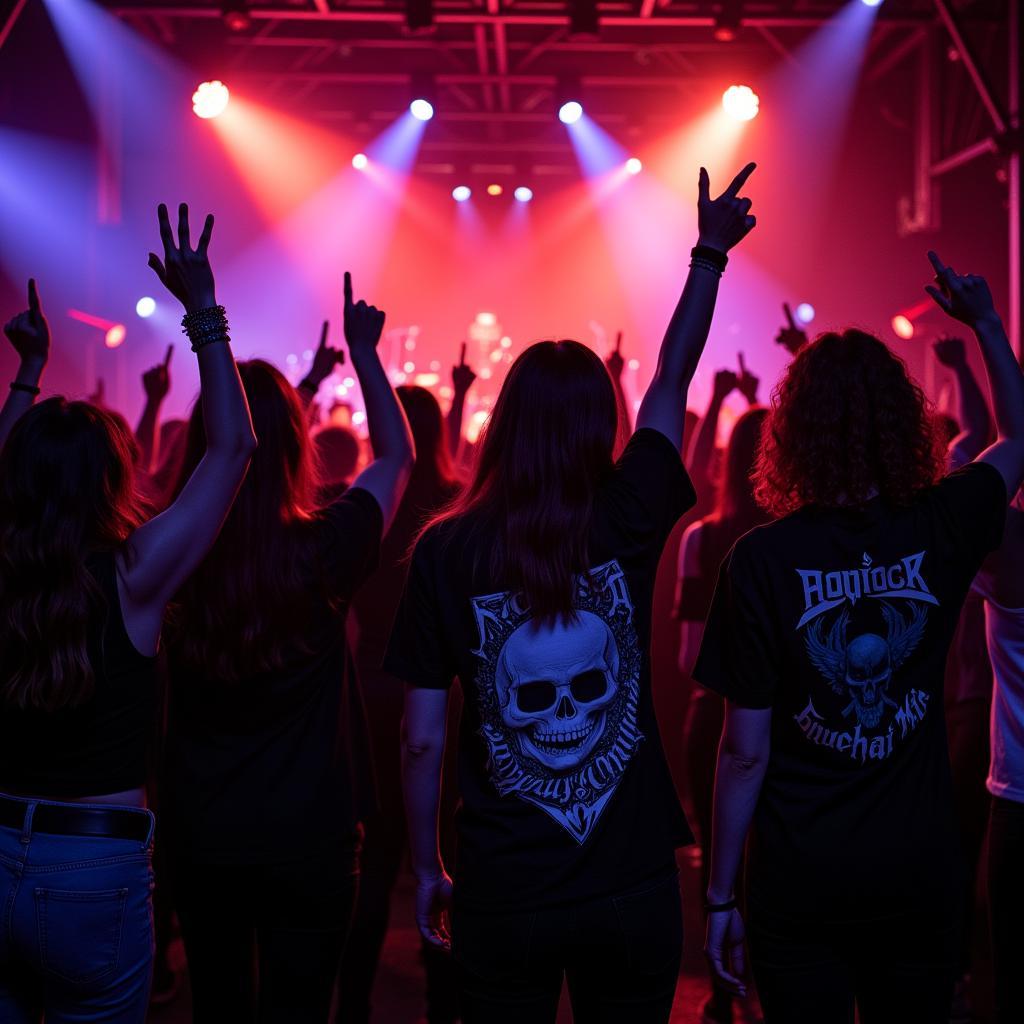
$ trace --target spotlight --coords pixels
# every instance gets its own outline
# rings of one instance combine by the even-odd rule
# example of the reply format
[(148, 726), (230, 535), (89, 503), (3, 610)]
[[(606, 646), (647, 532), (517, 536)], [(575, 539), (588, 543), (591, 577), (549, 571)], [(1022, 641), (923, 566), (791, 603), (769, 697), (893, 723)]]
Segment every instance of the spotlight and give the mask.
[(202, 119), (214, 119), (224, 112), (229, 102), (230, 94), (226, 85), (219, 80), (212, 80), (201, 83), (193, 93), (192, 100), (194, 113)]
[(891, 319), (891, 327), (895, 334), (902, 339), (907, 340), (911, 339), (914, 335), (914, 325), (911, 319), (903, 314), (898, 314)]
[(486, 190), (488, 195), (495, 197), (502, 195), (503, 191), (503, 187), (500, 184), (494, 183), (487, 186)]
[(139, 299), (135, 306), (137, 315), (142, 318), (149, 318), (155, 312), (156, 306), (156, 301), (152, 298), (147, 296)]
[(251, 26), (251, 18), (245, 0), (222, 0), (221, 11), (223, 23), (231, 32), (244, 32)]
[(639, 174), (642, 169), (642, 163), (640, 159), (635, 157), (630, 157), (625, 164), (625, 169), (628, 174), (633, 175)]
[(596, 37), (599, 33), (599, 16), (596, 0), (569, 0), (568, 4), (569, 24), (569, 37)]
[(795, 319), (800, 323), (805, 325), (810, 323), (814, 320), (816, 313), (815, 309), (810, 303), (802, 302), (795, 308)]
[(884, 0), (860, 0), (864, 5), (870, 7), (875, 7), (879, 6)]
[(747, 85), (732, 85), (724, 92), (722, 98), (723, 109), (733, 119), (739, 121), (748, 121), (756, 117), (759, 111), (759, 96)]
[(353, 156), (351, 163), (354, 169), (359, 170), (364, 170), (368, 165), (369, 161), (367, 156), (362, 153), (358, 153)]
[(732, 42), (737, 38), (740, 29), (742, 14), (742, 0), (723, 0), (714, 22), (713, 36), (717, 41), (726, 42)]
[(583, 114), (583, 106), (579, 101), (573, 100), (569, 100), (561, 105), (559, 109), (558, 115), (561, 122), (567, 125), (571, 125), (579, 121)]
[(530, 202), (532, 199), (534, 194), (531, 188), (524, 186), (519, 186), (514, 191), (514, 198), (518, 201), (523, 203)]
[(416, 98), (411, 101), (409, 108), (412, 115), (417, 119), (425, 122), (431, 120), (434, 115), (434, 107), (428, 100), (421, 98)]
[(470, 187), (465, 185), (459, 185), (452, 189), (452, 198), (457, 202), (464, 202), (470, 199), (472, 192)]
[(115, 324), (106, 331), (105, 338), (105, 346), (112, 349), (121, 345), (125, 339), (127, 331), (125, 326), (121, 324)]

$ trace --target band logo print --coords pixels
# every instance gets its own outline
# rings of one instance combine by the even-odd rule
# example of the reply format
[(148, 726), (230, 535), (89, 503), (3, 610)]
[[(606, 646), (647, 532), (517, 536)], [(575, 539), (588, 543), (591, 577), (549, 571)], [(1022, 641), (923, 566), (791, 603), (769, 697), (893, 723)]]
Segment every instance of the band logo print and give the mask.
[[(928, 605), (939, 605), (920, 572), (926, 552), (918, 552), (888, 566), (876, 566), (865, 552), (861, 568), (841, 571), (796, 570), (803, 588), (804, 611), (795, 628), (802, 629), (806, 655), (834, 694), (844, 700), (837, 721), (817, 709), (812, 695), (794, 720), (810, 742), (833, 749), (861, 763), (891, 757), (897, 742), (908, 736), (922, 721), (928, 709), (930, 695), (914, 687), (901, 692), (895, 680), (900, 669), (921, 642), (928, 620)], [(863, 597), (877, 599), (881, 630), (853, 632), (854, 616), (862, 623), (857, 606)], [(827, 612), (842, 606), (829, 624)], [(832, 703), (819, 699), (819, 708)]]
[(479, 649), (473, 652), (482, 661), (476, 677), (481, 717), (481, 734), (488, 745), (490, 778), (501, 795), (513, 795), (542, 809), (581, 844), (589, 837), (620, 782), (626, 768), (644, 738), (637, 723), (641, 655), (634, 624), (634, 610), (623, 571), (614, 559), (576, 578), (575, 619), (550, 625), (536, 622), (518, 594), (506, 592), (473, 598), (472, 603), (479, 634)]

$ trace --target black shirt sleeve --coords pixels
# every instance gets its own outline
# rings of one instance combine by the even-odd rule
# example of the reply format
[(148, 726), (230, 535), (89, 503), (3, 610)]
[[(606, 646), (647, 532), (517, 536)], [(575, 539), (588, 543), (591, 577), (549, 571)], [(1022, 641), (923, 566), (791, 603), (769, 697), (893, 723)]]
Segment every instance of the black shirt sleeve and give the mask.
[(383, 514), (375, 498), (367, 491), (361, 488), (349, 489), (320, 511), (319, 516), (321, 566), (333, 591), (348, 599), (378, 566), (383, 528)]
[(759, 568), (749, 549), (749, 540), (741, 539), (733, 548), (721, 568), (693, 675), (697, 682), (742, 707), (764, 710), (773, 706), (781, 675), (781, 642), (768, 588), (766, 571)]
[(441, 604), (435, 536), (428, 532), (421, 537), (415, 547), (401, 600), (396, 615), (383, 667), (385, 671), (416, 687), (432, 689), (449, 689), (457, 671), (445, 633), (441, 612)]
[(639, 546), (648, 547), (660, 554), (674, 525), (682, 515), (696, 504), (696, 495), (678, 451), (664, 435), (652, 428), (642, 428), (634, 433), (615, 466), (612, 474), (599, 497), (600, 509), (613, 532)]
[(1008, 501), (1004, 480), (998, 470), (984, 462), (974, 462), (946, 476), (932, 489), (931, 502), (939, 535), (953, 556), (955, 562), (967, 579), (974, 577), (988, 554), (1001, 544)]

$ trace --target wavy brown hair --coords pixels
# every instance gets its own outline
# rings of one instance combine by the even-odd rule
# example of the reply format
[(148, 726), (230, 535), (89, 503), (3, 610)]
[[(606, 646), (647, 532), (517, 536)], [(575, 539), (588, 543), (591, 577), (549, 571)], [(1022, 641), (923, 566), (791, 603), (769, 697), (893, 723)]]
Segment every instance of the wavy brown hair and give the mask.
[[(312, 529), (317, 510), (315, 463), (305, 415), (292, 385), (274, 366), (259, 358), (237, 364), (259, 443), (239, 491), (212, 549), (178, 594), (171, 618), (174, 658), (203, 678), (235, 681), (284, 667), (289, 652), (303, 652), (312, 600), (329, 600), (325, 583), (322, 593), (310, 586), (318, 578)], [(177, 491), (182, 489), (206, 451), (206, 442), (201, 403), (197, 402), (191, 414)]]
[(831, 507), (862, 504), (876, 494), (894, 504), (907, 504), (918, 491), (934, 483), (944, 467), (944, 455), (934, 416), (920, 387), (912, 380), (903, 361), (875, 336), (854, 328), (824, 334), (799, 352), (775, 390), (754, 475), (756, 499), (765, 510), (779, 517), (806, 505)]
[(599, 356), (577, 341), (543, 341), (526, 348), (512, 364), (479, 442), (471, 481), (453, 505), (433, 521), (458, 520), (486, 538), (492, 577), (523, 594), (535, 617), (545, 622), (574, 616), (574, 577), (589, 569), (589, 537), (595, 496), (602, 479), (612, 468), (618, 413), (611, 379)]
[(24, 414), (12, 430), (0, 455), (0, 704), (51, 712), (85, 703), (95, 691), (95, 676), (89, 650), (90, 625), (109, 612), (101, 589), (88, 565), (91, 554), (118, 549), (144, 520), (146, 511), (134, 487), (134, 464), (137, 450), (133, 435), (122, 417), (84, 402), (55, 397), (41, 402)]

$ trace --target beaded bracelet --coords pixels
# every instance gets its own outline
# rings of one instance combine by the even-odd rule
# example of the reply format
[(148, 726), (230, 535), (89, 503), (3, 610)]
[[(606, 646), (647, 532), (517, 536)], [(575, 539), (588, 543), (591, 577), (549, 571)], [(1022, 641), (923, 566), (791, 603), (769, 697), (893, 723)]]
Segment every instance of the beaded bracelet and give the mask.
[(220, 341), (229, 341), (229, 326), (226, 316), (226, 311), (222, 304), (218, 306), (186, 313), (181, 320), (183, 333), (187, 335), (191, 343), (192, 351), (197, 352), (206, 345)]
[(693, 258), (689, 264), (690, 268), (697, 268), (705, 270), (715, 274), (719, 279), (722, 275), (722, 270), (716, 265), (706, 260), (699, 258)]
[(724, 272), (728, 263), (728, 256), (723, 252), (710, 246), (698, 244), (691, 251), (691, 257), (697, 259), (708, 262), (715, 266), (720, 272)]

